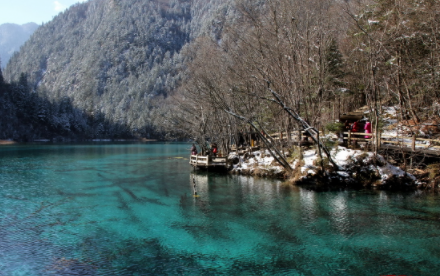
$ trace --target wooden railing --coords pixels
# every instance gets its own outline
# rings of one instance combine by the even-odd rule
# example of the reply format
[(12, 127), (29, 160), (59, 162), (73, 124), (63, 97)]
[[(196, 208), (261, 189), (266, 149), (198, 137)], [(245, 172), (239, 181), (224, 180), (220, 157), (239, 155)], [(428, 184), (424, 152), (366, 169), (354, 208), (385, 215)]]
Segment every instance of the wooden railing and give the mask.
[[(366, 142), (371, 142), (376, 140), (372, 138), (376, 137), (375, 136), (375, 134), (371, 133), (354, 132), (348, 131), (349, 132), (344, 132), (344, 140), (348, 140), (347, 141), (349, 145), (353, 142), (351, 141), (359, 142), (357, 141)], [(368, 138), (365, 138), (365, 136), (368, 136)]]
[(233, 145), (229, 148), (229, 152), (234, 152), (240, 155), (244, 155), (243, 154), (256, 151), (260, 149), (260, 147), (258, 146), (251, 147), (251, 146), (240, 147), (238, 148), (234, 145)]
[(412, 149), (413, 151), (417, 148), (429, 149), (434, 150), (440, 150), (440, 140), (438, 139), (434, 139), (418, 138), (416, 135), (404, 137), (405, 136), (398, 136), (382, 135), (381, 138), (381, 144), (385, 144), (386, 143), (401, 146), (408, 147)]
[(202, 165), (208, 166), (209, 164), (209, 157), (207, 156), (191, 155), (190, 160), (190, 164), (193, 165), (197, 166)]
[[(435, 139), (419, 138), (415, 135), (411, 136), (407, 136), (399, 135), (396, 136), (380, 134), (379, 141), (379, 148), (388, 144), (401, 147), (407, 148), (410, 150), (414, 151), (417, 149), (425, 149), (437, 151), (440, 151), (440, 139)], [(359, 142), (363, 142), (372, 144), (376, 141), (375, 137), (375, 133), (371, 133), (355, 132), (347, 131), (349, 132), (343, 132), (343, 139), (347, 141), (348, 144), (350, 144), (354, 141)], [(274, 133), (270, 135), (274, 140), (286, 139), (288, 136), (288, 132), (282, 132), (280, 133)], [(298, 131), (292, 131), (290, 134), (290, 138), (298, 138)], [(303, 135), (306, 132), (302, 132)]]
[[(280, 140), (287, 139), (288, 135), (286, 131), (282, 132), (270, 134), (270, 138), (271, 137), (275, 140)], [(299, 137), (298, 136), (298, 131), (293, 131), (291, 132), (290, 133), (290, 137), (291, 139)], [(301, 131), (301, 132), (303, 136), (306, 132), (305, 131)], [(320, 134), (321, 136), (321, 131)]]
[[(434, 150), (440, 151), (440, 139), (433, 139), (419, 138), (415, 135), (411, 136), (404, 136), (400, 135), (396, 136), (379, 134), (380, 136), (378, 140), (380, 141), (379, 147), (389, 144), (410, 149), (414, 151), (418, 148)], [(363, 142), (374, 143), (375, 139), (374, 140), (375, 135), (374, 133), (370, 133), (352, 132), (344, 132), (344, 140), (346, 139), (349, 145), (353, 141), (359, 141)], [(369, 136), (371, 138), (365, 138), (365, 136)]]
[(227, 167), (228, 165), (228, 158), (225, 156), (217, 156), (197, 155), (192, 155), (191, 154), (189, 163), (193, 166), (196, 167)]

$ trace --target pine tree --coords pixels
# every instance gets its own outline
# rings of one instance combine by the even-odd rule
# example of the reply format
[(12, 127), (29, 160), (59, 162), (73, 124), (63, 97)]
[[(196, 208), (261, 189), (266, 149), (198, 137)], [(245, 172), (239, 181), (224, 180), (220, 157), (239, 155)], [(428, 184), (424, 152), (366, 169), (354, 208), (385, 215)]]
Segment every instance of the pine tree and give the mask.
[(339, 51), (337, 43), (335, 39), (332, 39), (327, 50), (326, 60), (327, 62), (328, 81), (333, 85), (337, 87), (339, 87), (343, 85), (342, 78), (345, 76), (345, 72), (343, 70), (344, 65), (343, 61), (343, 57), (340, 51)]

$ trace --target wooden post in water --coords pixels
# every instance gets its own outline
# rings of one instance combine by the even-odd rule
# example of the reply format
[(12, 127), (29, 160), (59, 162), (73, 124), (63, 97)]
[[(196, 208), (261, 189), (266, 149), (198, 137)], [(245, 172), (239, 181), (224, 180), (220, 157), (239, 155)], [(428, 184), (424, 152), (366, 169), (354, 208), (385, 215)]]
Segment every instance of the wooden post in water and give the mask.
[(194, 197), (198, 197), (197, 189), (196, 188), (196, 184), (195, 177), (193, 174), (193, 195)]

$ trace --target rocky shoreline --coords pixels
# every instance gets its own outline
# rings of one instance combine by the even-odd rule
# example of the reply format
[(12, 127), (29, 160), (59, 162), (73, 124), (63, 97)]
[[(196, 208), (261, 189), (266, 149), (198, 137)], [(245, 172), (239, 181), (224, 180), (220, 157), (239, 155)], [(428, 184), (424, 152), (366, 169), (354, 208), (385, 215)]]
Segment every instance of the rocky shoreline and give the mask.
[(338, 168), (333, 167), (324, 157), (322, 164), (318, 156), (317, 151), (313, 149), (305, 151), (299, 155), (290, 153), (286, 155), (291, 161), (292, 172), (288, 172), (274, 161), (274, 159), (268, 152), (263, 150), (253, 152), (242, 156), (233, 153), (228, 157), (234, 162), (230, 173), (261, 177), (265, 177), (285, 179), (287, 183), (294, 185), (299, 185), (356, 188), (367, 188), (391, 190), (439, 189), (439, 180), (422, 177), (424, 174), (413, 175), (387, 162), (383, 156), (379, 155), (375, 158), (373, 153), (360, 150), (354, 150), (343, 147), (339, 147), (331, 151), (331, 156), (336, 163)]

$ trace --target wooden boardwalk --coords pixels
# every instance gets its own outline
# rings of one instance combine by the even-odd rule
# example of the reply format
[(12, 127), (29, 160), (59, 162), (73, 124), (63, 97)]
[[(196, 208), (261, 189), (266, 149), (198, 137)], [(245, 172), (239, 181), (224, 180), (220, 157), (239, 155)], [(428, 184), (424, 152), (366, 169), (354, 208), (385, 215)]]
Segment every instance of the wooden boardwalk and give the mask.
[[(434, 157), (440, 157), (440, 139), (433, 139), (419, 138), (415, 136), (406, 136), (400, 135), (394, 136), (381, 134), (376, 140), (376, 133), (353, 132), (349, 131), (342, 133), (344, 143), (349, 146), (355, 146), (358, 144), (362, 144), (367, 147), (372, 146), (377, 139), (380, 143), (378, 149), (383, 150), (389, 150), (403, 152), (411, 152), (417, 154), (421, 154)], [(231, 166), (231, 161), (225, 156), (221, 156), (215, 157), (207, 155), (191, 155), (189, 163), (195, 168), (208, 169), (229, 169)], [(269, 135), (275, 140), (281, 141), (288, 140), (287, 137), (293, 142), (298, 142), (302, 143), (304, 141), (299, 141), (298, 135), (298, 131), (293, 131), (290, 133), (276, 133)], [(234, 151), (239, 155), (240, 155), (260, 149), (257, 145), (255, 147), (235, 148), (230, 149), (233, 153)], [(320, 132), (321, 138), (323, 136)]]
[(214, 157), (206, 155), (191, 155), (190, 158), (190, 162), (189, 162), (193, 167), (198, 168), (206, 169), (211, 168), (221, 169), (225, 169), (229, 168), (230, 165), (228, 161), (227, 157)]

